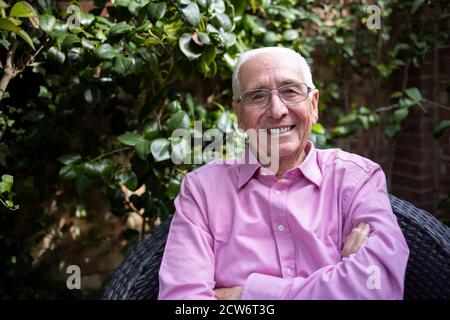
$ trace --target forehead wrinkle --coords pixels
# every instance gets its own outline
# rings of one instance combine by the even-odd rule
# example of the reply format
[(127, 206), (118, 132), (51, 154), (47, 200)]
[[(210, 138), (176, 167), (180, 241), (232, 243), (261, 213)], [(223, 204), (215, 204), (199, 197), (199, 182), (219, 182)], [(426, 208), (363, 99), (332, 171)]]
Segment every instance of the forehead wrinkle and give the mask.
[[(239, 76), (241, 83), (241, 90), (243, 91), (261, 88), (271, 88), (271, 83), (275, 84), (276, 87), (289, 82), (305, 82), (302, 78), (302, 73), (296, 60), (291, 57), (293, 56), (285, 55), (280, 56), (270, 55), (258, 55), (244, 63), (241, 67), (241, 71)], [(252, 77), (247, 74), (250, 72), (249, 67), (255, 75)], [(243, 76), (244, 75), (246, 81), (242, 81)]]
[(305, 82), (301, 78), (299, 73), (286, 74), (283, 69), (283, 72), (279, 73), (275, 72), (268, 72), (261, 75), (256, 78), (252, 78), (244, 84), (242, 90), (250, 90), (264, 88), (271, 89), (275, 89), (285, 84), (298, 83)]

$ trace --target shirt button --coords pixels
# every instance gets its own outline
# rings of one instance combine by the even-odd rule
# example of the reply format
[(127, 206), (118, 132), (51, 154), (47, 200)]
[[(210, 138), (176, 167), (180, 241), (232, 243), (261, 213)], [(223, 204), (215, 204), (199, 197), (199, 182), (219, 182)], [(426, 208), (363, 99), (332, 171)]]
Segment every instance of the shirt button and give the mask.
[(287, 266), (286, 271), (288, 276), (293, 276), (293, 272), (292, 268), (288, 267)]
[(285, 228), (284, 225), (280, 224), (277, 226), (278, 231), (283, 232)]

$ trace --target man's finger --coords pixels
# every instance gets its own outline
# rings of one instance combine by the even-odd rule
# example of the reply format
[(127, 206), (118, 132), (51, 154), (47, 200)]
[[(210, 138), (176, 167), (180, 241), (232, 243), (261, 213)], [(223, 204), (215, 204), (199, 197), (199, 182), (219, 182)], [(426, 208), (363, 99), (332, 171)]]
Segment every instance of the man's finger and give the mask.
[(360, 222), (357, 227), (353, 228), (350, 234), (348, 235), (344, 244), (344, 247), (342, 251), (342, 255), (343, 257), (347, 257), (352, 253), (354, 253), (352, 248), (358, 248), (358, 243), (359, 245), (358, 239), (358, 235), (363, 233), (364, 227), (366, 225), (364, 222)]
[(368, 224), (364, 224), (361, 229), (357, 230), (356, 234), (356, 238), (351, 249), (350, 250), (350, 254), (356, 253), (364, 244), (367, 241), (368, 235), (370, 231), (370, 227)]
[(352, 249), (353, 244), (356, 240), (356, 238), (355, 234), (356, 234), (355, 230), (352, 230), (352, 231), (345, 241), (344, 247), (342, 251), (342, 256), (344, 257), (348, 257), (350, 252), (351, 247)]

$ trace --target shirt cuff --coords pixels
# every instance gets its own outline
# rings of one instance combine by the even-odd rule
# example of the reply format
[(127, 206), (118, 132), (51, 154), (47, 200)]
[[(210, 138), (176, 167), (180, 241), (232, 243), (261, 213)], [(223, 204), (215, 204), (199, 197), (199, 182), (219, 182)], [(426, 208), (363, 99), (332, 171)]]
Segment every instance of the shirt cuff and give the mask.
[(242, 293), (241, 300), (278, 300), (283, 299), (283, 292), (287, 284), (285, 279), (273, 276), (266, 275), (257, 273), (252, 273), (247, 279)]

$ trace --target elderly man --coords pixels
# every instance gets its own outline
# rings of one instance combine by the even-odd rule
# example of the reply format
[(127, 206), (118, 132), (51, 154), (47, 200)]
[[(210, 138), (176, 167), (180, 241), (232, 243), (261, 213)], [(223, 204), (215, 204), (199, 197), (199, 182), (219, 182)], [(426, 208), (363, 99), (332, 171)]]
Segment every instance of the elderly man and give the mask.
[[(313, 124), (317, 122), (319, 93), (314, 87), (309, 67), (302, 56), (292, 50), (284, 48), (260, 48), (241, 54), (233, 74), (233, 110), (237, 114), (240, 128), (244, 130), (252, 129), (277, 137), (277, 168), (275, 173), (259, 163), (223, 164), (212, 162), (190, 173), (184, 178), (180, 192), (175, 201), (176, 211), (171, 226), (160, 271), (159, 299), (402, 299), (405, 273), (409, 250), (391, 208), (387, 193), (384, 173), (379, 165), (367, 159), (338, 149), (318, 150), (308, 138)], [(249, 148), (251, 154), (258, 158), (257, 149)]]

